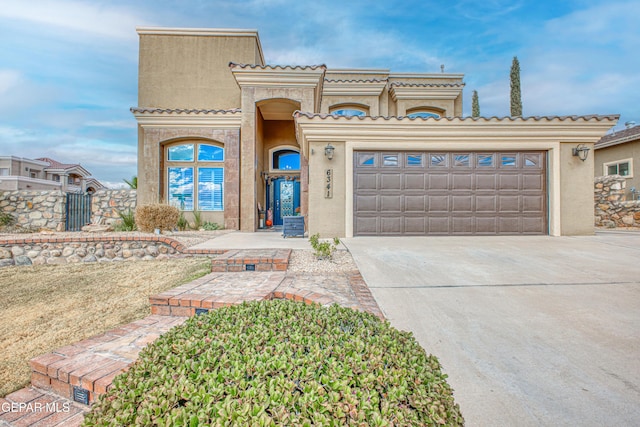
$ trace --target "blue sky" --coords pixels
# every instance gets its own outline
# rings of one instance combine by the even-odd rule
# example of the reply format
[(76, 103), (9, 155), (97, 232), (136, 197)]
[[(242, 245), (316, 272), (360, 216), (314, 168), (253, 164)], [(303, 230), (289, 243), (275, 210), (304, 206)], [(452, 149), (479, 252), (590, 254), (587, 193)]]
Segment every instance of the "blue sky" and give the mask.
[(454, 1), (294, 0), (104, 0), (3, 0), (0, 12), (0, 154), (27, 157), (51, 157), (62, 162), (80, 163), (102, 182), (118, 184), (136, 174), (137, 142), (136, 123), (128, 108), (137, 105), (137, 71), (138, 39), (135, 26), (258, 29), (268, 64), (325, 64), (330, 68), (388, 68), (396, 72), (439, 72), (442, 63), (446, 72), (465, 73), (464, 115), (471, 115), (471, 91), (478, 90), (482, 116), (509, 115), (509, 71), (513, 56), (518, 56), (521, 67), (523, 115), (621, 114), (619, 127), (632, 120), (640, 123), (640, 24), (640, 1), (542, 0), (536, 1), (470, 0)]

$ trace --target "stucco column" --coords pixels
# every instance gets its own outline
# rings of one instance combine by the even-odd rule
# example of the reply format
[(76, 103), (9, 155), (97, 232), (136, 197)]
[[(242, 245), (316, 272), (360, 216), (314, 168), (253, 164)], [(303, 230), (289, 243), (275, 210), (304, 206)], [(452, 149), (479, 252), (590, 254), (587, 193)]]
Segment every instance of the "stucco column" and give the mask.
[(255, 177), (256, 155), (255, 141), (256, 137), (256, 120), (255, 89), (250, 87), (244, 87), (242, 90), (242, 114), (240, 148), (240, 180), (241, 184), (240, 193), (240, 230), (246, 232), (252, 232), (256, 230), (256, 188)]

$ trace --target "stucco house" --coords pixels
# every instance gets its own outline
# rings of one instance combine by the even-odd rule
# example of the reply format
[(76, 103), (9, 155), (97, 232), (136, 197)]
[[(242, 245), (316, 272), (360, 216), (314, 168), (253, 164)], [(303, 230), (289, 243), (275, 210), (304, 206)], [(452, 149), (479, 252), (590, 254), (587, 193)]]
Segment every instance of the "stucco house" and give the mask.
[(269, 212), (275, 226), (297, 212), (304, 216), (308, 233), (331, 237), (375, 235), (469, 235), (524, 234), (576, 235), (593, 233), (593, 160), (593, 146), (618, 119), (617, 115), (463, 118), (462, 97), (465, 75), (456, 73), (402, 73), (384, 69), (331, 69), (324, 65), (266, 65), (259, 36), (256, 30), (160, 28), (137, 28), (140, 42), (138, 106), (131, 109), (138, 123), (138, 205), (166, 200), (187, 212), (199, 209), (204, 219), (224, 224), (226, 228), (252, 232), (262, 226), (261, 211)]
[(595, 145), (595, 176), (620, 175), (626, 179), (625, 194), (627, 200), (636, 200), (640, 199), (640, 126), (636, 126), (634, 122), (628, 122), (625, 129), (607, 134), (600, 139)]
[(67, 192), (93, 192), (104, 187), (97, 179), (93, 178), (89, 172), (79, 164), (70, 164), (62, 163), (50, 158), (45, 157), (36, 159), (31, 159), (13, 156), (0, 156), (0, 190), (59, 190)]

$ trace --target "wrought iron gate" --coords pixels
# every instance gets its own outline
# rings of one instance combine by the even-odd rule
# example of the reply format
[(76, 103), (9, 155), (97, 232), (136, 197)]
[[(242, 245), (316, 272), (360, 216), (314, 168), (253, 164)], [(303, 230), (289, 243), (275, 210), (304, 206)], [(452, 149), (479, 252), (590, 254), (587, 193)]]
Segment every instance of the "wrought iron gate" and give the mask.
[(74, 193), (67, 193), (66, 206), (66, 214), (65, 229), (68, 231), (80, 231), (83, 226), (91, 223), (91, 203), (92, 197), (90, 194)]

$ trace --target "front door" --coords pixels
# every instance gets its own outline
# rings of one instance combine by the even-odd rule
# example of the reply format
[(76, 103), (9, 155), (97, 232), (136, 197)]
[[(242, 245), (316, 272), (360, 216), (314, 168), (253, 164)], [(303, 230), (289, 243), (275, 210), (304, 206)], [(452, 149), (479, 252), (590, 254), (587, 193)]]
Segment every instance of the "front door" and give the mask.
[(283, 216), (291, 216), (295, 214), (295, 210), (300, 206), (300, 185), (299, 181), (287, 180), (283, 178), (279, 178), (272, 181), (271, 188), (273, 192), (273, 225), (278, 226), (283, 224)]

